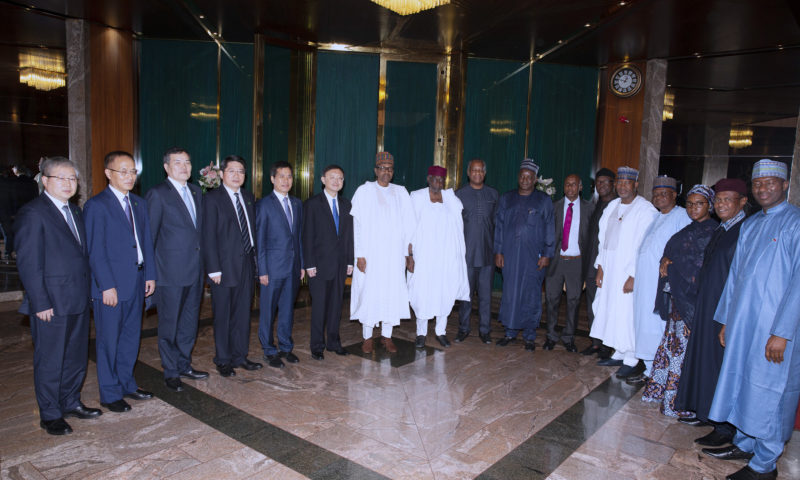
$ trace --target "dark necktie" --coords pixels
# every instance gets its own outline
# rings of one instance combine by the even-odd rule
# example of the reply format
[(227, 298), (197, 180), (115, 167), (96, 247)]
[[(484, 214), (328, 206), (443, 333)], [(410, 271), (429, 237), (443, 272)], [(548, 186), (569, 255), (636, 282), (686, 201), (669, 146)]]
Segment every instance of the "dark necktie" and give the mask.
[(561, 250), (566, 251), (569, 246), (569, 237), (573, 215), (573, 203), (569, 202), (568, 209), (565, 218), (563, 227), (562, 240), (562, 245)]
[(339, 214), (338, 212), (336, 199), (334, 198), (332, 202), (332, 211), (333, 217), (335, 224), (337, 235), (339, 234)]
[(291, 212), (289, 206), (288, 200), (288, 196), (287, 196), (283, 198), (283, 204), (287, 220), (289, 224), (290, 232), (292, 229), (293, 225), (293, 221)]
[(234, 193), (237, 213), (238, 219), (240, 225), (241, 237), (243, 246), (245, 253), (249, 253), (252, 249), (249, 232), (249, 228), (245, 214), (241, 203), (239, 197), (239, 192)]
[(70, 211), (69, 210), (69, 206), (65, 205), (61, 207), (65, 214), (66, 220), (70, 229), (72, 233), (75, 237), (79, 244), (81, 243), (79, 236)]
[(130, 224), (132, 231), (135, 231), (134, 222), (129, 200), (127, 196), (125, 196), (124, 199), (124, 203), (125, 205), (124, 210), (127, 218)]

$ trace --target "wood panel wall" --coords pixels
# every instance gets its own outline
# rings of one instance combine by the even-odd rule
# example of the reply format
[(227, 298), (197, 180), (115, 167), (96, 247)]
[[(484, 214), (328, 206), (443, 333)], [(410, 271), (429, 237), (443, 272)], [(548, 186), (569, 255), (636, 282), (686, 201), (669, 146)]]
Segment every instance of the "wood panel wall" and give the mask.
[(135, 102), (136, 97), (133, 40), (131, 33), (91, 24), (89, 45), (90, 55), (90, 82), (91, 142), (92, 194), (97, 194), (107, 186), (103, 162), (105, 154), (115, 150), (122, 150), (134, 154), (137, 116)]
[[(644, 90), (648, 87), (644, 83), (638, 93), (632, 97), (624, 98), (614, 95), (609, 88), (609, 78), (618, 65), (608, 65), (606, 69), (601, 75), (598, 110), (597, 162), (598, 168), (605, 167), (615, 171), (617, 167), (626, 165), (639, 169), (640, 148), (644, 102)], [(646, 77), (646, 64), (642, 62), (628, 62), (634, 64), (641, 70), (643, 81)], [(620, 117), (625, 117), (627, 122), (620, 121)]]

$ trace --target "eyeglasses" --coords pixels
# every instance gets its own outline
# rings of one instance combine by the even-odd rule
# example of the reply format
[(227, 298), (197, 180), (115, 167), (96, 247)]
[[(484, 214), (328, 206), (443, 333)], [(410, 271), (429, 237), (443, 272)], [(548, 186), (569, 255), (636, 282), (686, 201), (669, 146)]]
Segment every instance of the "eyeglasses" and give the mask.
[(707, 201), (703, 201), (695, 202), (686, 201), (685, 205), (686, 205), (687, 208), (691, 208), (698, 207), (705, 205), (709, 205)]
[(50, 178), (54, 178), (58, 180), (59, 182), (64, 183), (68, 183), (77, 184), (78, 180), (76, 177), (64, 177), (47, 175), (44, 177)]
[(109, 170), (117, 173), (121, 176), (123, 177), (130, 176), (136, 177), (138, 173), (138, 169), (124, 170), (117, 170), (110, 168), (106, 168)]
[(393, 166), (377, 166), (376, 169), (382, 171), (392, 171), (394, 170)]

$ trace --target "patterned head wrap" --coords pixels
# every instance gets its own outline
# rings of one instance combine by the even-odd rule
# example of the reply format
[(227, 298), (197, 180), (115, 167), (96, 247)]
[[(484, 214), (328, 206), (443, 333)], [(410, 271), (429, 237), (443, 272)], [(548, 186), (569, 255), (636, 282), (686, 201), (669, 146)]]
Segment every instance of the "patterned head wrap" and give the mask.
[(694, 194), (698, 194), (705, 197), (709, 204), (709, 213), (713, 213), (713, 207), (715, 196), (715, 192), (711, 187), (701, 184), (697, 184), (692, 187), (687, 194), (687, 200), (690, 195)]
[(660, 188), (670, 188), (677, 191), (677, 180), (666, 175), (661, 175), (655, 177), (653, 184), (653, 189)]
[(533, 159), (530, 159), (526, 158), (521, 162), (520, 166), (520, 170), (525, 169), (532, 171), (533, 171), (534, 175), (537, 175), (539, 170), (539, 165), (535, 164)]
[(626, 166), (622, 166), (617, 168), (617, 180), (629, 180), (638, 181), (638, 177), (639, 171), (631, 167)]
[(383, 151), (385, 152), (378, 152), (376, 155), (375, 160), (375, 164), (378, 165), (382, 163), (386, 163), (389, 162), (393, 164), (394, 163), (394, 159), (391, 153), (387, 152)]
[(784, 180), (788, 180), (788, 166), (783, 162), (766, 159), (761, 159), (753, 165), (752, 179), (767, 177), (776, 177)]

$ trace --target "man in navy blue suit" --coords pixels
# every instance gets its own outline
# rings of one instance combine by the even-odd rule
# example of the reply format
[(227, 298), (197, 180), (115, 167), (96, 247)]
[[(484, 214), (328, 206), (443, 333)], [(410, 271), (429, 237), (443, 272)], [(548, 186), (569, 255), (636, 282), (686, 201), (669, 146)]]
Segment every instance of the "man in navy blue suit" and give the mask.
[(308, 199), (303, 206), (303, 221), (302, 237), (304, 266), (309, 278), (309, 288), (313, 302), (311, 320), (311, 339), (310, 346), (312, 358), (316, 360), (324, 360), (324, 348), (339, 355), (349, 354), (342, 346), (340, 341), (339, 328), (342, 311), (343, 292), (346, 276), (352, 274), (354, 262), (353, 235), (353, 220), (350, 214), (351, 202), (339, 194), (344, 184), (344, 171), (339, 165), (330, 165), (324, 168), (321, 180), (324, 186), (323, 192)]
[[(291, 363), (298, 363), (299, 359), (292, 352), (294, 344), (291, 335), (293, 323), (294, 304), (300, 282), (304, 276), (301, 243), (302, 217), (302, 205), (299, 199), (289, 195), (293, 180), (293, 171), (289, 162), (279, 161), (273, 164), (270, 171), (270, 179), (273, 185), (273, 193), (259, 200), (256, 210), (257, 252), (259, 281), (261, 285), (260, 294), (259, 338), (263, 348), (265, 358), (271, 367), (282, 368), (284, 364), (282, 358)], [(273, 324), (277, 311), (277, 326), (278, 346), (276, 349), (273, 333)]]
[(216, 353), (214, 360), (221, 377), (235, 376), (235, 366), (247, 370), (256, 370), (262, 368), (262, 364), (248, 360), (250, 329), (250, 311), (253, 294), (255, 274), (255, 199), (252, 193), (242, 188), (245, 180), (246, 167), (244, 158), (231, 154), (220, 163), (222, 186), (208, 192), (204, 200), (203, 237), (203, 256), (204, 266), (210, 280), (214, 321), (214, 330)]
[(74, 163), (63, 157), (45, 158), (41, 165), (44, 193), (21, 208), (16, 218), (18, 271), (25, 290), (25, 298), (19, 312), (30, 316), (31, 333), (34, 343), (34, 386), (41, 419), (40, 424), (51, 435), (71, 434), (72, 428), (63, 418), (72, 416), (82, 419), (94, 418), (101, 415), (101, 410), (87, 407), (80, 401), (80, 393), (87, 366), (90, 310), (90, 273), (86, 242), (86, 234), (80, 208), (70, 204), (69, 200), (77, 191), (77, 169)]
[(203, 197), (201, 188), (188, 182), (191, 175), (191, 158), (183, 148), (174, 147), (167, 150), (162, 158), (167, 179), (149, 190), (146, 196), (155, 256), (158, 290), (155, 296), (158, 312), (158, 344), (166, 386), (176, 392), (183, 391), (181, 377), (195, 380), (207, 378), (208, 372), (194, 370), (191, 365), (191, 353), (196, 340), (203, 283), (201, 244)]
[(144, 297), (152, 295), (155, 291), (156, 271), (147, 207), (144, 199), (130, 192), (136, 182), (137, 172), (132, 156), (127, 152), (113, 151), (104, 158), (105, 172), (110, 186), (86, 202), (84, 212), (90, 263), (92, 272), (92, 297), (96, 332), (97, 372), (101, 404), (113, 412), (126, 412), (132, 408), (122, 397), (142, 400), (152, 398), (152, 393), (139, 389), (134, 376), (134, 369), (139, 350)]

